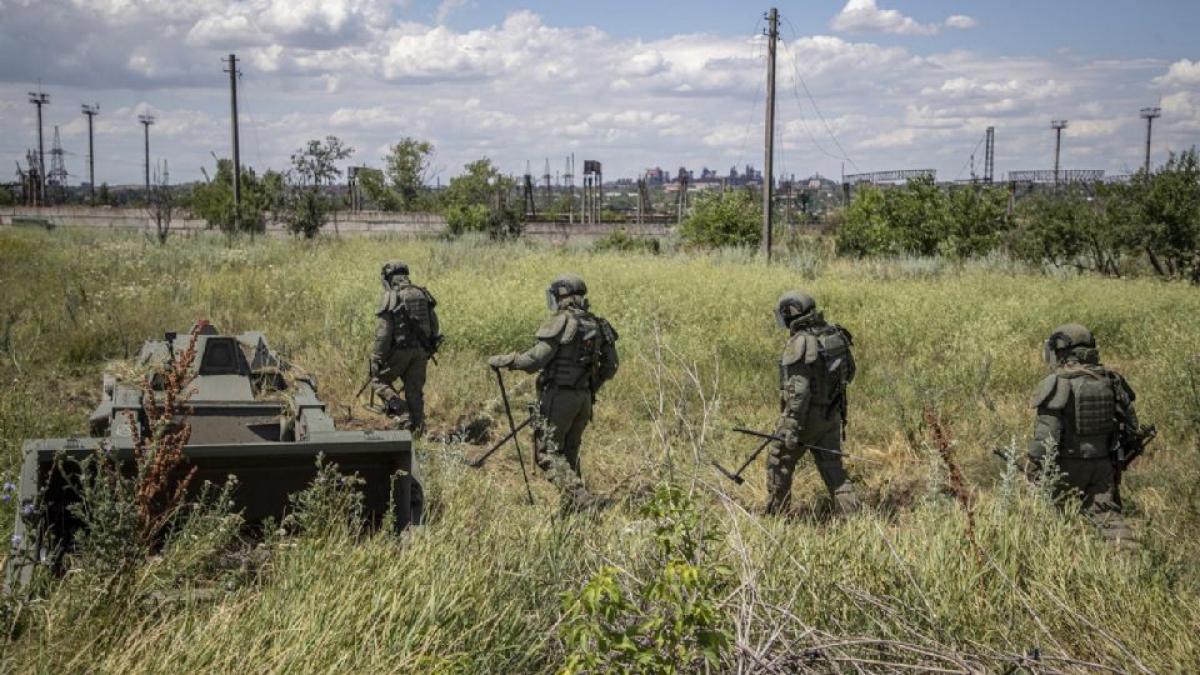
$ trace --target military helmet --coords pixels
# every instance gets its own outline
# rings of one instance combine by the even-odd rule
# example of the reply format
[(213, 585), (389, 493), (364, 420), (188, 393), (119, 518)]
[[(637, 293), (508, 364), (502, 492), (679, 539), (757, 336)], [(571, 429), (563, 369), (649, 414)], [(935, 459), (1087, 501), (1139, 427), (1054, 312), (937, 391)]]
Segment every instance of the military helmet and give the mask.
[(1045, 343), (1044, 358), (1047, 363), (1053, 364), (1057, 362), (1059, 354), (1065, 352), (1079, 348), (1095, 349), (1096, 345), (1093, 333), (1087, 328), (1080, 324), (1074, 323), (1068, 323), (1055, 328)]
[(561, 301), (566, 298), (573, 296), (584, 297), (587, 293), (587, 287), (585, 281), (578, 275), (568, 273), (561, 274), (552, 281), (546, 292), (548, 309), (557, 310)]
[(397, 275), (407, 276), (410, 272), (407, 264), (401, 261), (393, 260), (385, 263), (382, 268), (381, 273), (381, 277), (386, 281), (391, 277)]
[(809, 314), (816, 309), (816, 303), (813, 297), (802, 291), (796, 290), (784, 293), (777, 302), (776, 315), (777, 324), (785, 329), (793, 321)]

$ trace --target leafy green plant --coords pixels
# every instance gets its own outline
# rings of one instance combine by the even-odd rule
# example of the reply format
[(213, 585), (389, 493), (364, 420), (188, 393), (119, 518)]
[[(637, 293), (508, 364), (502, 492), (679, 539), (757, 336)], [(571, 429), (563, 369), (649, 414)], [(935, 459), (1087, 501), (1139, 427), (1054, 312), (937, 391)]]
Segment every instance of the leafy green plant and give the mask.
[(605, 672), (640, 673), (667, 673), (694, 672), (703, 666), (717, 667), (732, 641), (719, 605), (719, 596), (727, 588), (731, 572), (708, 550), (720, 539), (720, 532), (706, 528), (691, 497), (677, 486), (663, 483), (641, 513), (653, 523), (650, 579), (639, 580), (612, 566), (603, 566), (579, 591), (564, 594), (566, 613), (562, 632), (569, 651), (562, 673)]
[(604, 252), (608, 251), (657, 254), (662, 250), (659, 240), (653, 237), (641, 237), (632, 235), (623, 227), (617, 229), (606, 235), (597, 239), (592, 245), (592, 250), (599, 252)]
[(316, 460), (317, 473), (310, 485), (304, 490), (289, 496), (290, 511), (282, 523), (284, 529), (318, 539), (340, 534), (356, 535), (361, 532), (364, 522), (364, 498), (360, 487), (366, 482), (356, 475), (343, 475), (336, 464), (328, 462), (322, 453)]
[(762, 209), (752, 192), (746, 190), (703, 192), (696, 197), (691, 214), (679, 227), (680, 237), (689, 244), (705, 247), (741, 246), (750, 247), (757, 246), (761, 239)]

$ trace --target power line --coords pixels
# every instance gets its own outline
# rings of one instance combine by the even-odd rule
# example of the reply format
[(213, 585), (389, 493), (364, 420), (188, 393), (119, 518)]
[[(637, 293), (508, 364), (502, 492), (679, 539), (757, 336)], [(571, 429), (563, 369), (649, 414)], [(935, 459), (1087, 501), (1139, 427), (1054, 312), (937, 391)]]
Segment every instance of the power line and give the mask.
[[(825, 128), (826, 132), (835, 145), (842, 154), (842, 158), (849, 162), (857, 170), (861, 171), (853, 160), (847, 153), (821, 111), (815, 99), (803, 78), (799, 75), (798, 60), (798, 53), (793, 61), (794, 67), (795, 79), (803, 89), (815, 112)], [(785, 15), (784, 20), (788, 25), (793, 37), (794, 41), (798, 42), (798, 34), (793, 23)]]
[[(754, 125), (758, 102), (762, 90), (763, 84), (761, 80), (756, 78), (757, 82), (754, 95), (752, 99), (752, 105), (743, 135), (743, 139), (738, 154), (741, 158), (745, 156), (751, 129)], [(763, 41), (756, 39), (751, 43), (751, 59), (757, 63), (763, 55), (759, 52), (765, 51), (766, 46)], [(752, 34), (756, 36), (759, 34), (760, 28), (764, 19), (760, 17), (755, 24)]]

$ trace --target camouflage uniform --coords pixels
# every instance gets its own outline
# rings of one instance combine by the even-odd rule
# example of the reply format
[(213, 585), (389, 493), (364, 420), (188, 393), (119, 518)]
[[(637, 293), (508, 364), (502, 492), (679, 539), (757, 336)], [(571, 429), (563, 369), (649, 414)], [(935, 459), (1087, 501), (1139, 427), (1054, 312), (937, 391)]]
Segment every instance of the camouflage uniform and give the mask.
[(789, 504), (794, 471), (797, 463), (806, 450), (811, 450), (818, 471), (840, 512), (849, 513), (860, 509), (860, 504), (838, 454), (805, 447), (814, 446), (835, 451), (841, 450), (846, 402), (846, 386), (854, 378), (856, 367), (851, 351), (852, 339), (851, 334), (840, 326), (826, 322), (810, 296), (800, 292), (788, 292), (780, 298), (776, 313), (777, 322), (792, 332), (780, 361), (781, 416), (775, 434), (786, 439), (785, 443), (772, 443), (767, 462), (767, 484), (769, 496), (766, 512), (772, 515), (785, 511)]
[(1045, 359), (1055, 367), (1054, 372), (1041, 381), (1031, 402), (1038, 414), (1029, 451), (1031, 472), (1039, 470), (1047, 457), (1052, 456), (1061, 474), (1056, 485), (1056, 495), (1061, 499), (1072, 494), (1082, 497), (1082, 511), (1094, 522), (1106, 538), (1124, 546), (1136, 546), (1132, 533), (1121, 514), (1122, 505), (1119, 493), (1120, 472), (1115, 462), (1121, 423), (1132, 429), (1138, 429), (1133, 390), (1121, 375), (1101, 365), (1093, 334), (1080, 324), (1067, 324), (1056, 329), (1045, 345)]
[[(384, 288), (377, 312), (377, 330), (371, 362), (372, 388), (383, 402), (388, 412), (399, 419), (402, 427), (421, 433), (425, 427), (423, 389), (425, 384), (427, 364), (441, 339), (435, 299), (426, 289), (411, 283), (406, 264), (394, 260), (384, 265), (381, 274)], [(392, 386), (398, 378), (403, 384), (403, 398)]]
[(585, 489), (580, 473), (579, 453), (583, 433), (591, 419), (594, 400), (599, 389), (616, 374), (619, 364), (615, 344), (619, 336), (608, 322), (590, 312), (583, 280), (575, 275), (562, 275), (553, 282), (547, 292), (547, 305), (554, 313), (544, 321), (536, 334), (538, 342), (525, 353), (499, 355), (488, 359), (492, 367), (537, 372), (538, 411), (545, 424), (535, 431), (535, 459), (542, 472), (561, 492), (567, 510), (594, 506), (598, 501)]

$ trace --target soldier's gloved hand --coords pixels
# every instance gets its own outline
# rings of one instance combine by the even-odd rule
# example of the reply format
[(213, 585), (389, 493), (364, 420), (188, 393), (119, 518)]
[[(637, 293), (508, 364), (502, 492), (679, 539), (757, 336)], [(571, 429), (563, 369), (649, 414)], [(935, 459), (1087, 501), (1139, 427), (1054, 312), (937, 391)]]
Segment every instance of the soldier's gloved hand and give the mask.
[(369, 373), (372, 378), (378, 378), (381, 370), (381, 364), (380, 360), (376, 358), (372, 358), (369, 362)]
[(514, 360), (514, 354), (503, 354), (493, 356), (488, 359), (489, 366), (497, 369), (510, 367)]

